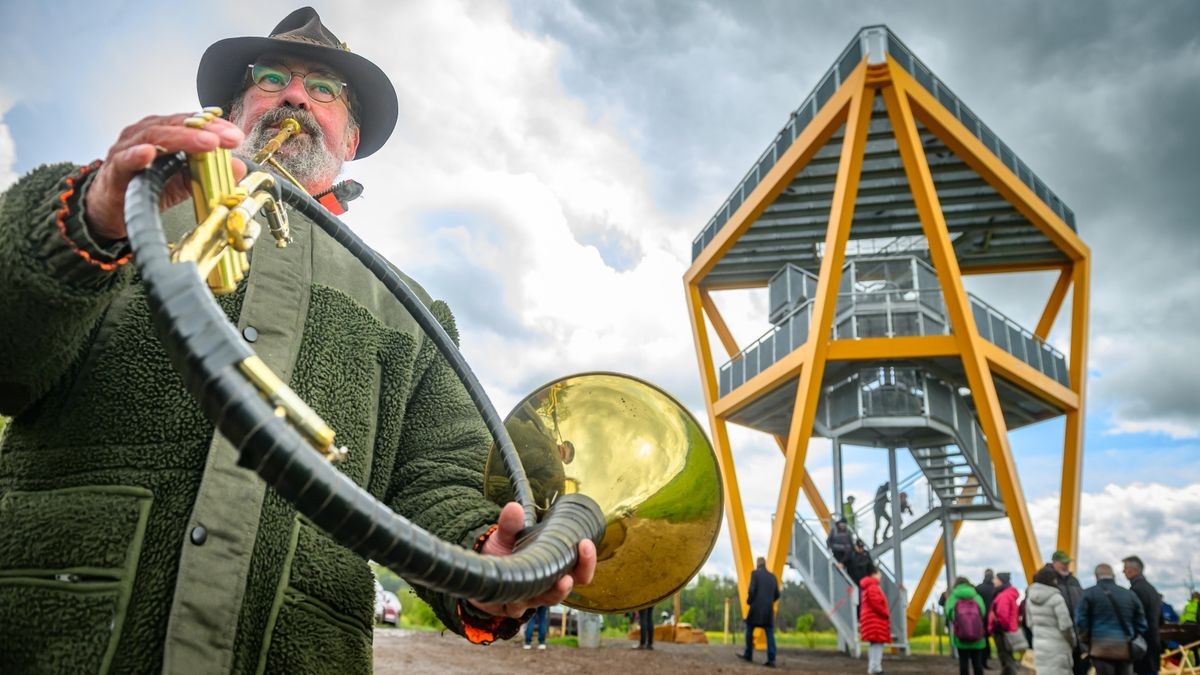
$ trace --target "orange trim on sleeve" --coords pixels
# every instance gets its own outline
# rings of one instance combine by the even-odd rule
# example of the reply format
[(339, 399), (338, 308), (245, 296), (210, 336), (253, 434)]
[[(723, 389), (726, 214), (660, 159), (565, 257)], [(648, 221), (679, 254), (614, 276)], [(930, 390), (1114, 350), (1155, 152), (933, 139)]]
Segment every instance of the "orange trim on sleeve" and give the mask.
[(484, 545), (487, 540), (498, 528), (498, 524), (493, 524), (488, 530), (479, 536), (473, 546), (473, 550), (478, 553), (482, 551)]
[(74, 251), (87, 262), (107, 271), (113, 270), (127, 263), (132, 257), (131, 251), (112, 261), (103, 261), (95, 259), (86, 251), (82, 249), (71, 239), (66, 230), (66, 219), (72, 212), (67, 202), (75, 193), (77, 181), (81, 180), (88, 174), (99, 168), (102, 163), (99, 159), (88, 165), (81, 167), (77, 173), (66, 178), (67, 189), (56, 198), (62, 205), (56, 212), (56, 224), (60, 235), (70, 247)]
[[(509, 639), (519, 631), (521, 624), (529, 618), (535, 610), (530, 609), (519, 619), (501, 616), (493, 616), (486, 619), (476, 617), (463, 610), (465, 600), (460, 599), (456, 605), (456, 610), (463, 627), (464, 636), (472, 643), (486, 646), (499, 639)], [(473, 546), (474, 552), (481, 552), (486, 541), (498, 528), (498, 524), (493, 524), (489, 529), (478, 537)]]
[(328, 192), (316, 200), (333, 215), (338, 216), (344, 214), (346, 211), (336, 197), (332, 192)]

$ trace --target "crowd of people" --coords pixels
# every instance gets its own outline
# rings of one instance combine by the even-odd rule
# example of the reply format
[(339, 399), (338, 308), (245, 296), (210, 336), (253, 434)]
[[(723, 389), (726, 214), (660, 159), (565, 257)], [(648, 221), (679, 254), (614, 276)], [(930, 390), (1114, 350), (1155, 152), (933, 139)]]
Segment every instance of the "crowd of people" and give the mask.
[(974, 586), (966, 577), (957, 577), (953, 588), (941, 598), (946, 624), (959, 660), (960, 674), (982, 675), (994, 648), (1003, 675), (1014, 675), (1019, 672), (1017, 654), (1031, 648), (1039, 675), (1086, 675), (1092, 668), (1097, 675), (1158, 673), (1164, 644), (1160, 637), (1161, 622), (1196, 624), (1200, 593), (1194, 592), (1179, 616), (1144, 575), (1145, 565), (1137, 555), (1123, 559), (1122, 571), (1130, 587), (1118, 586), (1113, 566), (1101, 563), (1094, 568), (1095, 584), (1085, 590), (1070, 569), (1072, 559), (1064, 551), (1056, 551), (1048, 564), (1037, 572), (1022, 599), (1008, 572), (985, 571), (983, 582)]
[[(1145, 564), (1137, 555), (1122, 559), (1122, 572), (1130, 587), (1118, 586), (1112, 565), (1100, 564), (1094, 568), (1095, 584), (1085, 590), (1071, 570), (1072, 558), (1064, 551), (1054, 551), (1050, 562), (1037, 572), (1022, 597), (1009, 572), (986, 569), (979, 585), (960, 575), (939, 600), (961, 675), (983, 675), (994, 652), (1002, 675), (1017, 675), (1022, 652), (1032, 650), (1039, 675), (1103, 675), (1158, 674), (1164, 645), (1159, 633), (1161, 623), (1196, 625), (1200, 611), (1200, 592), (1193, 592), (1179, 615), (1145, 576)], [(883, 648), (894, 641), (890, 607), (880, 583), (882, 575), (862, 540), (856, 538), (845, 519), (840, 519), (826, 540), (836, 561), (859, 589), (857, 608), (860, 640), (867, 644), (868, 674), (882, 673)], [(772, 607), (778, 596), (778, 583), (759, 557), (747, 599), (750, 611), (746, 619), (746, 646), (739, 658), (752, 660), (754, 628), (767, 630), (767, 666), (775, 665)]]

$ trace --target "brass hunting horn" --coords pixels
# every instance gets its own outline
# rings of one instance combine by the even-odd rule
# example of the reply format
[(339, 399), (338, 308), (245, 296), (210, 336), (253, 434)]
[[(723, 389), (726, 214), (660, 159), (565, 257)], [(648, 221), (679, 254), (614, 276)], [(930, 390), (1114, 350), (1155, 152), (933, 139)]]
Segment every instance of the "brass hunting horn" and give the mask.
[[(239, 464), (255, 471), (300, 512), (344, 545), (419, 584), (455, 595), (506, 603), (540, 594), (575, 565), (578, 541), (588, 537), (597, 543), (598, 563), (593, 584), (575, 589), (565, 604), (594, 612), (619, 612), (648, 606), (676, 592), (700, 569), (719, 533), (723, 496), (713, 449), (694, 417), (667, 393), (638, 379), (610, 373), (577, 374), (551, 382), (529, 396), (502, 422), (450, 337), (388, 263), (300, 188), (278, 179), (255, 162), (267, 162), (286, 175), (270, 155), (285, 143), (292, 127), (285, 121), (283, 130), (249, 165), (250, 173), (235, 185), (229, 150), (163, 156), (133, 180), (126, 196), (126, 221), (135, 264), (142, 277), (160, 340), (209, 420), (239, 450)], [(248, 270), (247, 253), (262, 232), (256, 217), (262, 214), (278, 247), (288, 246), (290, 235), (284, 203), (303, 214), (356, 256), (396, 298), (434, 342), (472, 397), (495, 442), (485, 468), (484, 491), (496, 503), (518, 500), (525, 512), (525, 528), (511, 557), (483, 556), (439, 540), (381, 504), (332, 465), (347, 451), (337, 446), (335, 432), (263, 363), (231, 325), (212, 295), (232, 292)], [(173, 247), (167, 244), (157, 209), (163, 184), (187, 164), (199, 224)], [(202, 127), (222, 112), (209, 107), (187, 121)]]

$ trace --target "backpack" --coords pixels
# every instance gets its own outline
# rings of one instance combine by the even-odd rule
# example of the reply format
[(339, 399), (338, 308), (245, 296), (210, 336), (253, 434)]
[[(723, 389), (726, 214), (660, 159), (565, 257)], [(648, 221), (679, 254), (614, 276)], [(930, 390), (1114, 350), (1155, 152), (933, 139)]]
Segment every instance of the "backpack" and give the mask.
[(954, 634), (957, 639), (962, 642), (974, 642), (985, 638), (985, 631), (983, 619), (978, 606), (974, 598), (961, 598), (955, 603), (953, 624)]

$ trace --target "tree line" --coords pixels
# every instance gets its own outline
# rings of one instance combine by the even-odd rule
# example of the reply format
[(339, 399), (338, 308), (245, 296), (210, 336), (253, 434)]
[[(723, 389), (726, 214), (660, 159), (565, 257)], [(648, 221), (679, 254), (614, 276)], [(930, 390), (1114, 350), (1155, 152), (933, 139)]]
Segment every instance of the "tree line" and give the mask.
[[(708, 631), (723, 630), (725, 598), (730, 598), (730, 630), (741, 631), (741, 607), (736, 580), (726, 577), (700, 574), (680, 593), (681, 621)], [(781, 631), (791, 631), (796, 628), (798, 618), (803, 625), (808, 623), (806, 616), (812, 616), (811, 631), (833, 631), (833, 625), (805, 584), (784, 580), (775, 626)], [(410, 619), (425, 615), (424, 608), (414, 607), (421, 602), (408, 591), (409, 587), (405, 581), (386, 568), (373, 565), (381, 586), (400, 595), (406, 615), (413, 609)], [(661, 621), (662, 613), (674, 614), (674, 597), (658, 602), (652, 610), (656, 623)], [(605, 626), (631, 626), (630, 615), (605, 617)], [(427, 613), (432, 619), (432, 610)]]

